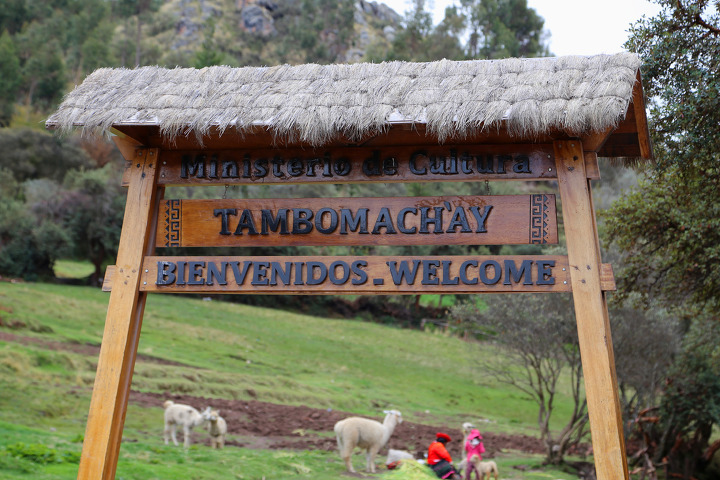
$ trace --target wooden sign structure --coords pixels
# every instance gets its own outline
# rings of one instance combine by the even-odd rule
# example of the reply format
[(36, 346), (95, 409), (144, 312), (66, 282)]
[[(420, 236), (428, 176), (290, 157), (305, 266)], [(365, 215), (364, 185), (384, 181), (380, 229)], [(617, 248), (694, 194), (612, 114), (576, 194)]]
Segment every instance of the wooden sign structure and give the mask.
[[(651, 158), (637, 58), (623, 54), (582, 59), (508, 59), (500, 76), (497, 63), (443, 61), (424, 64), (361, 66), (305, 66), (270, 69), (230, 69), (236, 96), (227, 98), (228, 110), (213, 111), (216, 118), (210, 128), (195, 97), (191, 106), (171, 90), (186, 82), (213, 98), (205, 83), (214, 73), (216, 85), (228, 80), (229, 70), (189, 71), (152, 70), (135, 83), (133, 72), (121, 71), (93, 75), (68, 96), (48, 125), (53, 128), (109, 128), (127, 163), (123, 179), (128, 195), (116, 265), (108, 268), (103, 289), (111, 292), (78, 476), (82, 479), (114, 479), (147, 293), (326, 294), (368, 294), (573, 292), (597, 476), (601, 480), (629, 479), (605, 293), (615, 288), (611, 266), (602, 264), (589, 180), (600, 178), (596, 156)], [(492, 256), (220, 256), (178, 257), (158, 255), (155, 250), (173, 246), (440, 245), (557, 244), (556, 195), (239, 199), (185, 200), (164, 198), (165, 186), (480, 181), (498, 180), (550, 181), (558, 184), (568, 255)], [(490, 112), (499, 109), (488, 98), (483, 129), (471, 118), (464, 130), (458, 127), (469, 106), (485, 92), (514, 91), (512, 82), (535, 70), (542, 72), (531, 89), (526, 83), (517, 91), (540, 92), (534, 104), (551, 110), (528, 109), (527, 97), (510, 102), (510, 93), (492, 98), (506, 113), (490, 122)], [(362, 105), (392, 105), (382, 126), (363, 118), (338, 120), (331, 136), (323, 119), (331, 112), (341, 115), (359, 101)], [(584, 71), (576, 82), (618, 87), (606, 99), (583, 87), (561, 99), (545, 98), (558, 82)], [(397, 112), (412, 110), (427, 97), (426, 113), (468, 97), (438, 118), (421, 120)], [(338, 88), (340, 77), (358, 81), (356, 90), (341, 94), (335, 110), (327, 110), (329, 93), (316, 90)], [(393, 98), (386, 98), (393, 88), (367, 86), (387, 76), (407, 87)], [(603, 123), (592, 124), (600, 115), (580, 109), (595, 103), (607, 115)], [(317, 116), (287, 123), (288, 116), (309, 109)], [(567, 115), (583, 116), (591, 127), (579, 128)], [(283, 101), (265, 95), (269, 88), (286, 92)], [(109, 100), (123, 84), (124, 101)], [(356, 120), (354, 140), (343, 133)], [(451, 71), (461, 80), (442, 85)], [(181, 104), (174, 111), (167, 103), (175, 96)], [(452, 90), (466, 80), (464, 96)], [(163, 118), (185, 118), (178, 124), (164, 123)], [(487, 90), (472, 90), (480, 79)], [(435, 98), (427, 92), (439, 91), (446, 97)], [(562, 106), (554, 118), (550, 107)], [(560, 75), (555, 83), (547, 72)], [(426, 93), (413, 97), (414, 88)]]

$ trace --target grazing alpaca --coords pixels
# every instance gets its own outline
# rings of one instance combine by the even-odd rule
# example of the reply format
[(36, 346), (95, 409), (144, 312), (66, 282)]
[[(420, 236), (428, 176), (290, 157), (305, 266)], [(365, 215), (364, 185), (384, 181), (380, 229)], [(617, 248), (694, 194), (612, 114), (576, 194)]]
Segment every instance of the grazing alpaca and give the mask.
[(480, 461), (476, 455), (471, 458), (471, 462), (475, 465), (475, 469), (476, 475), (479, 474), (479, 480), (490, 480), (491, 474), (495, 474), (494, 475), (495, 480), (497, 480), (499, 475), (498, 468), (495, 462), (491, 460), (485, 461)]
[(462, 446), (467, 440), (467, 438), (469, 434), (472, 430), (477, 428), (475, 425), (469, 422), (464, 422), (462, 425)]
[(375, 473), (375, 465), (374, 460), (379, 450), (385, 446), (397, 425), (402, 422), (401, 412), (395, 410), (385, 411), (386, 416), (382, 424), (374, 420), (358, 417), (350, 417), (336, 423), (334, 427), (340, 455), (344, 462), (348, 472), (355, 472), (351, 460), (352, 451), (357, 447), (367, 450), (366, 459), (366, 472)]
[(214, 448), (221, 449), (224, 447), (225, 439), (227, 432), (227, 425), (225, 420), (219, 415), (219, 411), (215, 410), (211, 410), (208, 416), (207, 428), (211, 438), (211, 447)]
[(177, 446), (176, 430), (178, 425), (182, 426), (184, 437), (183, 447), (188, 448), (190, 444), (190, 433), (193, 428), (206, 422), (211, 407), (208, 407), (201, 413), (193, 407), (182, 404), (175, 404), (172, 400), (167, 400), (163, 405), (165, 410), (164, 415), (165, 426), (164, 429), (164, 440), (165, 444), (169, 444), (169, 434), (173, 441), (173, 443)]

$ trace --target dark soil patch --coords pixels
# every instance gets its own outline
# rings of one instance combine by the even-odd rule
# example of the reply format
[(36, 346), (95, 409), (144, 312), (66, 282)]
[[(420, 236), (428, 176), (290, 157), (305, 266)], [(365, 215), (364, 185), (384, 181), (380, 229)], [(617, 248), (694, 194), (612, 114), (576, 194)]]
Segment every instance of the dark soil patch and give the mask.
[[(249, 448), (272, 449), (309, 449), (333, 451), (337, 448), (332, 427), (336, 422), (354, 414), (347, 412), (312, 408), (303, 406), (280, 405), (257, 401), (234, 400), (178, 395), (164, 395), (132, 391), (129, 402), (145, 407), (158, 407), (158, 417), (162, 418), (161, 407), (165, 400), (191, 405), (200, 410), (208, 406), (218, 409), (227, 422), (229, 436), (233, 439), (225, 444)], [(388, 448), (405, 450), (415, 453), (419, 450), (423, 452), (434, 439), (437, 431), (447, 432), (454, 439), (449, 445), (450, 454), (460, 458), (460, 440), (462, 436), (459, 427), (440, 424), (428, 425), (405, 421), (397, 426), (386, 447), (381, 453), (386, 454)], [(501, 451), (514, 450), (529, 453), (543, 453), (543, 444), (539, 439), (523, 435), (499, 434), (483, 431), (484, 441), (487, 452), (485, 456), (491, 458)], [(209, 446), (209, 439), (205, 439), (206, 435), (196, 434), (195, 439), (201, 439)]]

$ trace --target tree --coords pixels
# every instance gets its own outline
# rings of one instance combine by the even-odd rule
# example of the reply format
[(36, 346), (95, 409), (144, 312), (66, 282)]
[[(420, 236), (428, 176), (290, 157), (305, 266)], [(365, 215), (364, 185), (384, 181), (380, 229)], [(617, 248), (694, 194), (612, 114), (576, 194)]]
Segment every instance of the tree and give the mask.
[(460, 0), (461, 8), (466, 18), (468, 35), (468, 42), (466, 48), (466, 54), (468, 58), (478, 58), (493, 59), (511, 57), (536, 57), (549, 55), (549, 51), (545, 41), (545, 35), (543, 30), (544, 19), (537, 14), (535, 10), (527, 7), (527, 0)]
[(464, 27), (464, 17), (456, 6), (451, 6), (446, 8), (443, 20), (435, 27), (427, 41), (427, 61), (438, 60), (445, 58), (453, 60), (462, 60), (466, 57), (460, 40)]
[(204, 29), (204, 40), (201, 48), (195, 55), (194, 68), (202, 68), (222, 64), (224, 59), (224, 54), (218, 50), (215, 42), (213, 38), (215, 30), (215, 22), (211, 19), (206, 22)]
[[(621, 403), (623, 408), (623, 417), (628, 420), (637, 419), (642, 412), (657, 406), (661, 394), (664, 381), (667, 377), (669, 369), (680, 350), (681, 335), (678, 318), (656, 305), (646, 309), (632, 307), (630, 301), (623, 304), (611, 300), (609, 303), (613, 340), (614, 357)], [(625, 434), (628, 438), (633, 433), (626, 428)]]
[(423, 58), (426, 51), (428, 37), (432, 30), (432, 18), (430, 14), (426, 9), (425, 0), (414, 0), (411, 10), (406, 12), (405, 21), (405, 28), (398, 32), (394, 38), (389, 56), (390, 60), (420, 61), (428, 59)]
[(109, 163), (100, 169), (72, 171), (68, 172), (65, 183), (67, 191), (58, 201), (58, 217), (67, 229), (72, 240), (73, 255), (90, 261), (95, 268), (90, 280), (90, 285), (98, 285), (103, 277), (103, 266), (106, 261), (116, 256), (123, 220), (126, 192), (121, 186), (121, 168), (119, 163)]
[(647, 180), (640, 183), (633, 193), (616, 203), (606, 216), (607, 234), (625, 253), (625, 266), (618, 279), (621, 295), (637, 294), (646, 305), (661, 302), (684, 320), (686, 336), (681, 353), (673, 365), (658, 411), (660, 415), (655, 426), (644, 431), (657, 446), (653, 453), (656, 464), (665, 457), (669, 473), (684, 478), (697, 477), (705, 466), (702, 456), (711, 454), (707, 432), (720, 423), (720, 412), (713, 400), (718, 398), (708, 374), (720, 371), (720, 358), (710, 346), (700, 342), (700, 331), (708, 338), (720, 338), (717, 313), (720, 308), (720, 173), (716, 155), (720, 148), (720, 77), (720, 19), (716, 6), (707, 0), (656, 0), (663, 8), (656, 17), (640, 19), (632, 28), (627, 47), (645, 60), (642, 68), (645, 91), (650, 100), (650, 128), (655, 150), (656, 164), (647, 169)]
[(63, 54), (57, 38), (53, 36), (54, 30), (43, 22), (34, 19), (16, 38), (16, 42), (21, 60), (22, 81), (26, 104), (30, 106), (39, 102), (46, 107), (60, 98), (65, 88), (66, 74)]
[(0, 183), (3, 187), (0, 191), (0, 276), (21, 277), (27, 280), (34, 280), (53, 277), (53, 266), (56, 259), (60, 258), (67, 253), (70, 240), (67, 232), (64, 227), (46, 216), (42, 208), (30, 209), (24, 200), (29, 196), (33, 196), (32, 190), (48, 195), (56, 190), (57, 184), (48, 180), (34, 180), (21, 185), (14, 180), (8, 170), (0, 169)]
[[(143, 22), (147, 20), (150, 14), (156, 11), (161, 7), (161, 0), (114, 0), (114, 9), (122, 16), (126, 18), (125, 30), (127, 31), (128, 27), (128, 21), (131, 17), (135, 17), (135, 27), (136, 27), (134, 44), (135, 48), (134, 66), (141, 66), (142, 50), (141, 46), (142, 38), (142, 32)], [(125, 50), (123, 50), (123, 55), (122, 62), (124, 67), (126, 61), (125, 54)]]
[(2, 72), (2, 76), (0, 76), (0, 127), (5, 127), (9, 125), (13, 113), (14, 107), (20, 84), (20, 65), (12, 39), (6, 30), (0, 37), (0, 72)]
[[(468, 303), (453, 307), (450, 316), (452, 320), (464, 322), (472, 321), (480, 330), (502, 350), (502, 354), (484, 359), (482, 367), (488, 374), (500, 381), (516, 388), (532, 398), (538, 406), (538, 427), (546, 448), (546, 464), (562, 464), (569, 448), (579, 442), (585, 436), (588, 422), (587, 407), (582, 388), (582, 367), (580, 359), (579, 343), (571, 296), (559, 294), (524, 294), (519, 302), (517, 296), (494, 294), (486, 312), (479, 313), (475, 305)], [(559, 393), (559, 379), (568, 373), (570, 377), (570, 391), (573, 401), (573, 409), (564, 427), (557, 434), (550, 429), (550, 420), (554, 411), (556, 397)]]
[(82, 148), (76, 146), (73, 139), (65, 140), (46, 132), (25, 128), (20, 129), (0, 129), (0, 168), (5, 168), (13, 174), (15, 180), (20, 183), (33, 179), (47, 178), (59, 183), (63, 181), (66, 171), (70, 169), (89, 168), (94, 164)]
[[(720, 337), (720, 331), (717, 327), (717, 318), (704, 318), (694, 323), (684, 340), (683, 352), (673, 366), (668, 382), (660, 410), (661, 421), (658, 425), (663, 429), (659, 443), (655, 449), (655, 462), (660, 463), (667, 452), (668, 470), (687, 479), (700, 476), (696, 472), (705, 470), (720, 445), (720, 441), (708, 448), (714, 427), (720, 418)], [(705, 478), (718, 478), (714, 476)]]
[(609, 234), (628, 254), (628, 267), (622, 284), (630, 291), (637, 291), (647, 299), (651, 296), (661, 297), (668, 305), (685, 306), (689, 300), (696, 308), (706, 307), (717, 310), (720, 305), (720, 179), (716, 153), (720, 150), (720, 79), (717, 74), (720, 69), (720, 21), (717, 15), (706, 20), (702, 15), (709, 1), (680, 2), (661, 0), (664, 10), (655, 18), (642, 20), (632, 28), (632, 36), (627, 45), (645, 60), (643, 70), (646, 92), (651, 101), (651, 132), (654, 142), (657, 168), (648, 172), (649, 179), (641, 183), (634, 193), (615, 205), (608, 216)]
[(3, 3), (2, 9), (0, 9), (0, 31), (8, 30), (12, 35), (17, 32), (22, 28), (22, 24), (26, 21), (27, 9), (25, 0), (5, 0)]

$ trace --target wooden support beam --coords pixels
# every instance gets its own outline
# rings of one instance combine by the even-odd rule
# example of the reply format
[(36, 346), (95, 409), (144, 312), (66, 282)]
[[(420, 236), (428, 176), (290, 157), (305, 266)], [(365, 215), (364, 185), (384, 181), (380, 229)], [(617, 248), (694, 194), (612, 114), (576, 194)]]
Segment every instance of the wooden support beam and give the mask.
[(623, 434), (623, 428), (615, 371), (614, 358), (607, 306), (601, 284), (600, 256), (594, 214), (586, 172), (582, 144), (578, 141), (556, 141), (554, 145), (560, 194), (566, 234), (570, 273), (578, 330), (596, 471), (598, 480), (625, 480), (629, 479)]
[[(134, 149), (124, 143), (120, 149), (124, 153), (131, 152), (131, 173), (126, 206), (116, 265), (116, 281), (110, 296), (105, 325), (78, 474), (78, 480), (110, 480), (115, 478), (120, 445), (145, 304), (146, 294), (139, 292), (139, 287), (143, 257), (154, 250), (153, 231), (152, 225), (156, 222), (158, 193), (157, 182), (157, 171), (158, 149)], [(121, 144), (125, 139), (117, 139)]]
[(645, 107), (644, 95), (642, 87), (642, 80), (640, 72), (638, 70), (636, 83), (633, 90), (632, 103), (637, 127), (638, 141), (641, 157), (645, 159), (653, 159), (652, 145), (650, 141), (649, 131)]
[(606, 129), (606, 130), (599, 132), (594, 132), (590, 134), (583, 136), (581, 140), (582, 142), (584, 152), (596, 152), (600, 150), (607, 140), (609, 138), (610, 134), (614, 132), (615, 128), (614, 126)]

